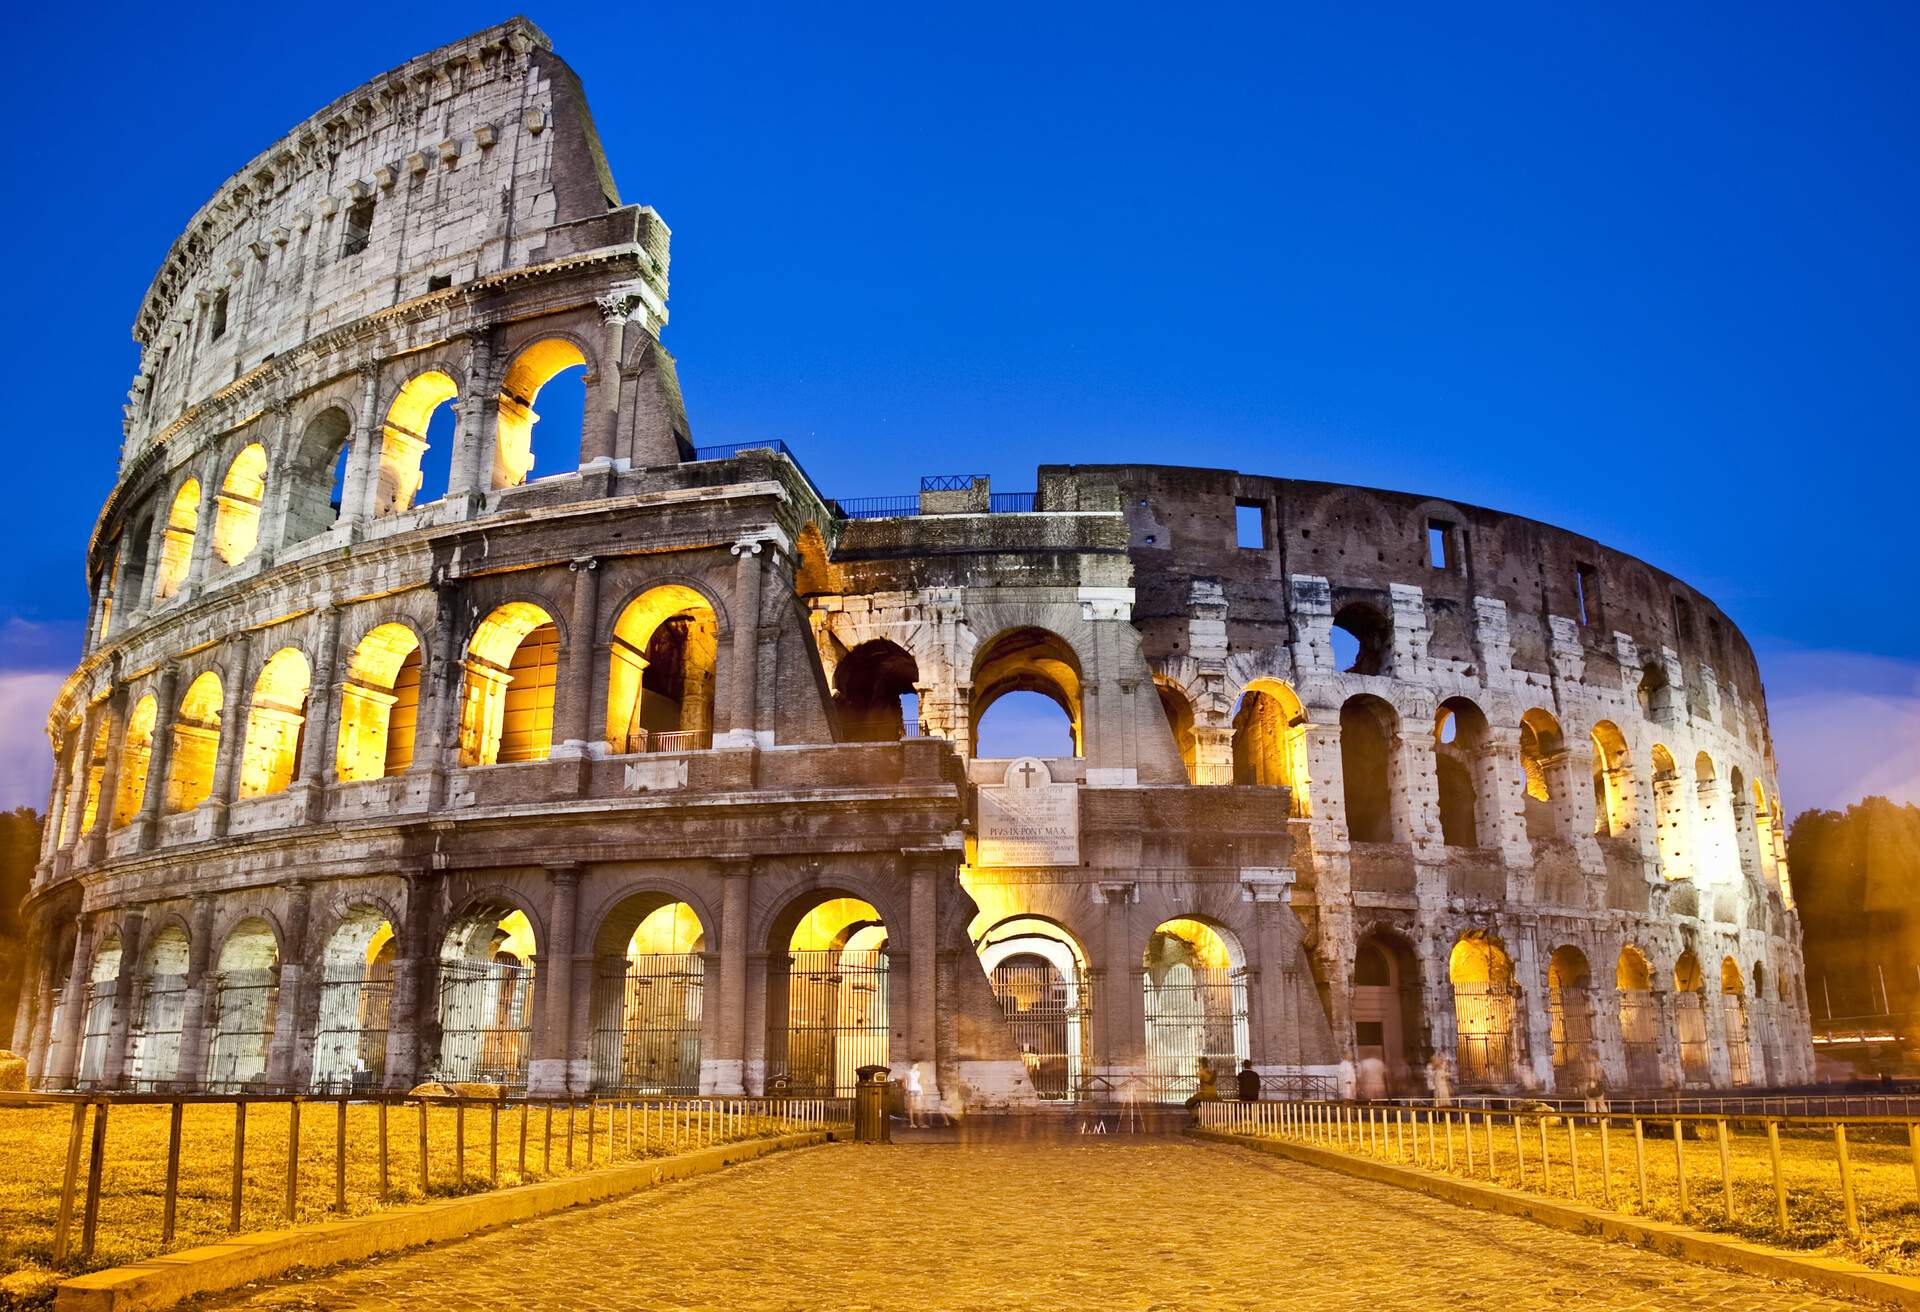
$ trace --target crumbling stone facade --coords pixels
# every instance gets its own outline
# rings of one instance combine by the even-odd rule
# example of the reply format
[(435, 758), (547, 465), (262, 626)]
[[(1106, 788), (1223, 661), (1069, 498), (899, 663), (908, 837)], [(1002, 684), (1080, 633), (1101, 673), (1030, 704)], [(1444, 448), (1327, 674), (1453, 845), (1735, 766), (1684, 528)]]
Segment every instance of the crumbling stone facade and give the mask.
[[(120, 476), (91, 541), (89, 647), (48, 719), (58, 763), (42, 862), (29, 900), (31, 993), (14, 1038), (39, 1086), (406, 1087), (425, 1077), (490, 1079), (539, 1091), (844, 1089), (855, 1065), (921, 1066), (936, 1097), (977, 1106), (1192, 1089), (1199, 1056), (1310, 1083), (1548, 1089), (1794, 1082), (1809, 1075), (1808, 1023), (1761, 686), (1746, 643), (1708, 599), (1643, 563), (1540, 523), (1414, 496), (1197, 469), (1043, 466), (1032, 498), (995, 498), (982, 480), (944, 480), (885, 514), (825, 499), (782, 447), (696, 448), (666, 347), (669, 229), (650, 208), (620, 203), (577, 82), (537, 29), (518, 19), (417, 58), (323, 109), (229, 179), (177, 240), (141, 306)], [(1041, 692), (1070, 725), (1075, 754), (1037, 762), (979, 759), (980, 717), (1008, 692)], [(584, 368), (582, 431), (554, 435), (537, 421), (541, 388)], [(426, 456), (446, 458), (446, 494), (422, 497)], [(567, 472), (527, 477), (559, 444)]]

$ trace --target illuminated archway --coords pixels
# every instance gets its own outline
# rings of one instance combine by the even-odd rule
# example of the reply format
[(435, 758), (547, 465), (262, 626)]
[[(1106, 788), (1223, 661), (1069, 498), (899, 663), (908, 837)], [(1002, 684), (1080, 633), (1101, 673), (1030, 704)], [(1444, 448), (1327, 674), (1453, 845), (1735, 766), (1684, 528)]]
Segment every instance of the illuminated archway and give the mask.
[(84, 1006), (81, 1050), (76, 1075), (81, 1086), (98, 1085), (104, 1078), (107, 1055), (116, 1014), (116, 991), (122, 956), (121, 940), (117, 931), (109, 931), (93, 955), (88, 976)]
[(489, 900), (470, 906), (451, 924), (440, 946), (438, 1015), (441, 1034), (435, 1076), (442, 1081), (495, 1084), (514, 1091), (525, 1090), (531, 1053), (535, 939), (529, 916), (509, 903)]
[(1037, 1094), (1047, 1100), (1072, 1100), (1086, 1095), (1091, 1067), (1093, 1002), (1084, 949), (1075, 936), (1051, 920), (1019, 915), (994, 924), (975, 945), (1005, 1022)]
[(1203, 1063), (1211, 1069), (1224, 1092), (1243, 1061), (1250, 1056), (1247, 982), (1244, 957), (1237, 939), (1218, 926), (1189, 916), (1164, 921), (1153, 930), (1143, 955), (1146, 1053), (1150, 1094), (1161, 1101), (1182, 1102), (1200, 1088), (1199, 1071)]
[(164, 601), (176, 595), (187, 579), (200, 510), (201, 488), (198, 479), (188, 478), (180, 486), (171, 503), (163, 536), (153, 595), (156, 601)]
[(169, 814), (190, 810), (210, 798), (220, 741), (224, 691), (218, 673), (205, 671), (192, 682), (183, 697), (174, 723), (165, 802)]
[(910, 653), (891, 641), (876, 639), (859, 644), (839, 659), (833, 670), (834, 700), (845, 736), (852, 742), (891, 742), (918, 735), (918, 667)]
[(1192, 706), (1184, 691), (1168, 682), (1156, 679), (1156, 692), (1189, 784), (1201, 783), (1197, 739)]
[(711, 744), (718, 651), (717, 616), (704, 595), (685, 585), (669, 584), (650, 589), (624, 607), (613, 629), (608, 680), (606, 737), (610, 750), (619, 753), (703, 749)]
[(526, 602), (510, 602), (495, 609), (477, 627), (469, 643), (464, 673), (460, 725), (460, 764), (470, 766), (546, 759), (551, 747), (553, 710), (558, 663), (558, 630), (551, 617), (539, 606)]
[(1658, 1005), (1653, 993), (1652, 972), (1647, 956), (1631, 944), (1622, 947), (1616, 967), (1616, 985), (1619, 1003), (1619, 1018), (1629, 1088), (1650, 1089), (1661, 1085)]
[(329, 938), (323, 953), (315, 1016), (311, 1081), (317, 1091), (362, 1092), (383, 1088), (397, 944), (392, 926), (379, 908), (363, 905), (350, 908)]
[(1721, 970), (1721, 995), (1724, 1029), (1732, 1083), (1737, 1086), (1753, 1083), (1753, 1069), (1749, 1019), (1745, 986), (1739, 965), (1731, 955), (1723, 959)]
[(1711, 1070), (1704, 976), (1697, 957), (1690, 949), (1680, 956), (1675, 965), (1673, 1001), (1682, 1078), (1688, 1085), (1709, 1083)]
[(769, 944), (767, 1020), (769, 1027), (767, 1089), (804, 1096), (851, 1097), (861, 1066), (890, 1066), (888, 930), (875, 906), (853, 895), (822, 890), (802, 896), (775, 920)]
[(247, 723), (241, 767), (240, 798), (261, 797), (284, 791), (297, 773), (306, 717), (311, 672), (305, 655), (290, 646), (277, 651), (263, 667), (255, 685)]
[(1351, 999), (1358, 1092), (1361, 1097), (1386, 1097), (1414, 1085), (1418, 1065), (1421, 1029), (1421, 979), (1418, 959), (1410, 944), (1396, 934), (1376, 930), (1357, 942), (1351, 976)]
[(1468, 931), (1456, 942), (1449, 957), (1449, 977), (1453, 993), (1456, 1026), (1457, 1068), (1462, 1087), (1502, 1087), (1512, 1079), (1515, 1057), (1513, 1039), (1516, 1003), (1511, 960), (1497, 940), (1481, 931)]
[(595, 971), (591, 1003), (592, 1033), (589, 1052), (591, 1087), (596, 1092), (690, 1096), (699, 1093), (706, 934), (694, 907), (664, 892), (639, 892), (626, 897), (614, 907), (600, 927), (594, 943)]
[(1601, 1072), (1594, 1040), (1591, 1001), (1591, 974), (1585, 953), (1570, 944), (1554, 949), (1548, 968), (1548, 991), (1552, 1065), (1556, 1087), (1562, 1094), (1585, 1094), (1600, 1078)]
[(99, 724), (85, 757), (84, 784), (79, 833), (86, 834), (93, 830), (98, 819), (100, 796), (110, 746), (111, 728), (111, 717), (103, 713), (99, 718)]
[[(535, 436), (540, 416), (532, 409), (542, 388), (569, 369), (584, 369), (587, 359), (575, 345), (563, 339), (551, 338), (538, 341), (520, 351), (504, 376), (499, 396), (492, 484), (494, 488), (514, 487), (526, 482), (535, 465)], [(573, 445), (574, 458), (563, 462), (570, 468), (578, 465), (579, 437), (576, 433)], [(537, 430), (543, 439), (546, 430)]]
[[(1033, 693), (1056, 706), (1063, 715), (1073, 757), (1084, 756), (1082, 709), (1082, 678), (1078, 656), (1064, 639), (1044, 629), (1025, 627), (1002, 632), (980, 647), (974, 663), (969, 738), (972, 756), (981, 755), (983, 721), (996, 702), (1012, 693)], [(991, 735), (984, 741), (992, 748)]]
[(137, 1089), (162, 1088), (180, 1079), (179, 1065), (186, 1013), (187, 979), (190, 966), (190, 943), (186, 932), (176, 924), (162, 928), (148, 944), (142, 979), (141, 1022), (132, 1036), (128, 1069)]
[(435, 370), (420, 374), (405, 382), (389, 408), (383, 428), (380, 460), (373, 512), (376, 516), (402, 512), (415, 505), (423, 486), (423, 458), (430, 448), (429, 429), (438, 410), (458, 396), (458, 387), (446, 373)]
[(1598, 835), (1617, 837), (1626, 834), (1635, 822), (1635, 796), (1627, 743), (1621, 730), (1609, 720), (1600, 720), (1590, 732), (1592, 784), (1595, 809), (1594, 832)]
[(145, 801), (157, 714), (157, 700), (151, 693), (138, 700), (129, 718), (121, 750), (119, 774), (110, 825), (116, 828), (126, 825), (137, 816)]
[(242, 449), (230, 464), (216, 496), (212, 546), (216, 556), (225, 564), (236, 564), (252, 553), (258, 544), (262, 508), (265, 496), (268, 462), (264, 445), (253, 443)]
[(336, 774), (341, 781), (375, 779), (403, 773), (413, 762), (422, 674), (421, 648), (417, 636), (403, 624), (385, 623), (371, 629), (355, 648), (348, 665), (342, 696), (336, 754)]
[(266, 921), (251, 917), (238, 923), (228, 934), (218, 958), (214, 983), (212, 1033), (208, 1052), (207, 1085), (210, 1091), (234, 1092), (261, 1081), (265, 1076), (278, 1007), (279, 958), (276, 936)]
[(1306, 814), (1307, 721), (1303, 705), (1291, 687), (1277, 680), (1259, 678), (1250, 682), (1243, 693), (1234, 717), (1232, 746), (1235, 783), (1290, 788), (1289, 814)]

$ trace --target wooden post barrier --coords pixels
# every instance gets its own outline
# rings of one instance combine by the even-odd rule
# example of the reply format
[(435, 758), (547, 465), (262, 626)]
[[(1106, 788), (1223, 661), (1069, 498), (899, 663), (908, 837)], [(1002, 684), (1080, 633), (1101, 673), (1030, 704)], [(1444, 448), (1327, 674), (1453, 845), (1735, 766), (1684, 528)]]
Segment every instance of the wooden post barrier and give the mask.
[(64, 1263), (68, 1255), (69, 1237), (74, 1201), (77, 1188), (82, 1143), (86, 1124), (87, 1106), (86, 1102), (76, 1101), (72, 1109), (67, 1159), (56, 1222), (52, 1259), (55, 1265)]
[(296, 1098), (289, 1101), (288, 1143), (285, 1188), (284, 1216), (291, 1225), (297, 1220), (298, 1207), (300, 1113), (300, 1101)]
[(1600, 1138), (1603, 1204), (1611, 1210), (1614, 1206), (1611, 1182), (1610, 1141), (1610, 1118), (1602, 1116), (1597, 1119)]
[(1679, 1212), (1680, 1218), (1684, 1222), (1690, 1205), (1688, 1183), (1686, 1173), (1684, 1141), (1685, 1137), (1685, 1123), (1676, 1118), (1670, 1124), (1672, 1130), (1675, 1147)]
[(569, 1171), (574, 1167), (574, 1119), (575, 1103), (569, 1098), (566, 1104), (566, 1151), (565, 1164)]
[(497, 1099), (489, 1102), (489, 1183), (491, 1187), (498, 1187), (499, 1138), (499, 1117), (500, 1105)]
[(523, 1101), (519, 1128), (518, 1145), (518, 1174), (520, 1183), (525, 1183), (527, 1174), (528, 1125), (530, 1114), (530, 1105)]
[(1566, 1119), (1569, 1149), (1570, 1189), (1572, 1198), (1577, 1202), (1580, 1196), (1579, 1177), (1579, 1154), (1577, 1138), (1577, 1115), (1569, 1114)]
[(1845, 1217), (1848, 1233), (1851, 1237), (1858, 1238), (1860, 1233), (1845, 1124), (1837, 1121), (1834, 1126), (1834, 1136), (1839, 1168)]
[(244, 1174), (247, 1103), (243, 1100), (237, 1100), (235, 1106), (236, 1115), (234, 1137), (229, 1229), (231, 1233), (239, 1233), (241, 1229)]
[(1767, 1124), (1772, 1175), (1776, 1207), (1776, 1225), (1779, 1233), (1784, 1237), (1789, 1231), (1789, 1217), (1787, 1205), (1787, 1193), (1784, 1178), (1779, 1137), (1779, 1123), (1770, 1119)]
[(1735, 1220), (1735, 1206), (1731, 1175), (1731, 1160), (1728, 1122), (1722, 1118), (1717, 1120), (1717, 1130), (1725, 1220), (1730, 1226)]
[(175, 1230), (184, 1105), (181, 1101), (176, 1100), (170, 1104), (168, 1151), (162, 1231), (162, 1249), (172, 1246)]
[(348, 1108), (348, 1097), (342, 1096), (336, 1105), (335, 1168), (335, 1210), (344, 1213), (347, 1207), (346, 1188), (346, 1151)]
[(1647, 1211), (1648, 1203), (1643, 1120), (1636, 1117), (1633, 1121), (1635, 1146), (1638, 1210), (1644, 1215)]
[(98, 1220), (109, 1104), (103, 1101), (95, 1105), (90, 1149), (82, 1234), (81, 1255), (83, 1259), (90, 1259), (93, 1253)]
[(1541, 1187), (1543, 1192), (1551, 1192), (1551, 1170), (1547, 1118), (1543, 1115), (1536, 1118), (1540, 1143), (1541, 1165)]
[(388, 1118), (389, 1104), (383, 1100), (378, 1105), (378, 1167), (380, 1192), (383, 1202), (390, 1191)]
[(423, 1096), (418, 1105), (418, 1183), (419, 1191), (423, 1199), (427, 1196), (429, 1187), (429, 1103)]

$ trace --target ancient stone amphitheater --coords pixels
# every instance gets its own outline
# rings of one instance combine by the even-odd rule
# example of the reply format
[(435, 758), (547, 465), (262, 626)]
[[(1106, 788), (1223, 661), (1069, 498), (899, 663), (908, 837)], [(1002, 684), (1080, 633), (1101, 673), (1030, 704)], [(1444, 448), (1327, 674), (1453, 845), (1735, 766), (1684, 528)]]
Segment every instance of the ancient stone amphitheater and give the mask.
[[(518, 19), (421, 56), (326, 106), (228, 178), (177, 238), (141, 303), (119, 478), (89, 545), (89, 643), (48, 720), (59, 767), (29, 917), (28, 999), (15, 1036), (37, 1086), (367, 1089), (455, 1078), (548, 1092), (844, 1091), (861, 1065), (915, 1068), (949, 1105), (1189, 1094), (1198, 1062), (1256, 1065), (1273, 1089), (1590, 1089), (1793, 1083), (1811, 1074), (1807, 1011), (1761, 682), (1748, 644), (1711, 602), (1668, 574), (1575, 534), (1455, 501), (1210, 469), (1042, 465), (1034, 493), (994, 494), (976, 477), (927, 478), (917, 497), (829, 500), (780, 442), (697, 446), (666, 347), (669, 229), (652, 208), (620, 201), (575, 75)], [(986, 760), (981, 719), (1016, 694), (1059, 717), (1056, 751)], [(579, 431), (536, 413), (572, 387)]]

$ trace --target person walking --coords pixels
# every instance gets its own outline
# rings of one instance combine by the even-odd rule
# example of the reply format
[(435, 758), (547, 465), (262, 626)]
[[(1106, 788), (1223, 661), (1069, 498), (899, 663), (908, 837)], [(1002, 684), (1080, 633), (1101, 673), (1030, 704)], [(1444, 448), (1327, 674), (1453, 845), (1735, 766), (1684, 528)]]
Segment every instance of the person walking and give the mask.
[(907, 1079), (908, 1111), (909, 1128), (922, 1128), (928, 1124), (923, 1105), (923, 1077), (920, 1064), (915, 1062), (910, 1069)]
[(1250, 1058), (1242, 1062), (1237, 1078), (1237, 1091), (1239, 1101), (1247, 1103), (1260, 1101), (1261, 1079)]

